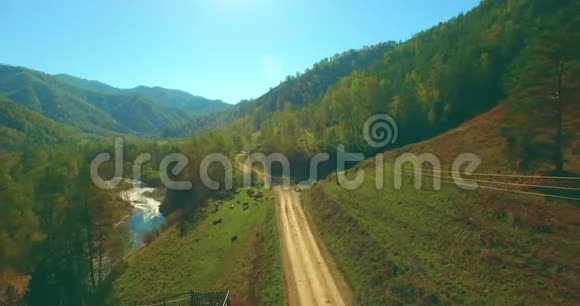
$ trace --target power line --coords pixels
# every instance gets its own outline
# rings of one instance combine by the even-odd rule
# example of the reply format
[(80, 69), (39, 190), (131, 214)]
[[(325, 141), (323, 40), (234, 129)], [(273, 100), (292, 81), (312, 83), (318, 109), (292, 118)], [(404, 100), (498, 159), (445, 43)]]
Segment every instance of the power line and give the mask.
[[(580, 180), (580, 177), (573, 177), (551, 176), (547, 176), (527, 175), (523, 175), (505, 174), (483, 173), (471, 173), (467, 175), (474, 176), (490, 176), (514, 178), (526, 178), (547, 179), (551, 179), (574, 180)], [(462, 174), (466, 174), (459, 172), (455, 171), (439, 170), (435, 170), (435, 169), (432, 171), (437, 172), (445, 173)]]
[[(483, 186), (472, 184), (460, 183), (452, 181), (440, 180), (442, 182), (466, 186), (475, 187), (492, 190), (531, 195), (555, 198), (569, 200), (580, 201), (580, 198), (552, 195), (541, 193), (508, 189), (487, 186)], [(520, 178), (556, 179), (569, 180), (580, 180), (580, 177), (543, 176), (518, 175), (506, 174), (480, 173), (470, 173), (471, 176), (488, 176), (497, 177)], [(565, 187), (557, 186), (546, 186), (527, 184), (523, 184), (504, 182), (500, 182), (477, 180), (470, 180), (476, 182), (482, 182), (496, 184), (500, 184), (527, 187), (538, 187), (567, 190), (580, 190), (580, 188)], [(435, 170), (434, 168), (434, 172), (448, 173), (465, 174), (460, 172), (455, 171)], [(344, 154), (356, 160), (356, 156), (346, 152), (341, 152)], [(337, 146), (328, 145), (338, 151)], [(383, 163), (383, 165), (393, 166), (391, 164)], [(448, 175), (443, 177), (450, 178)], [(309, 134), (314, 137), (313, 135), (306, 131)], [(424, 175), (430, 175), (421, 173)]]
[[(525, 191), (500, 188), (488, 186), (484, 186), (476, 184), (462, 183), (461, 182), (449, 181), (440, 179), (441, 182), (464, 186), (480, 188), (493, 190), (500, 191), (515, 193), (539, 196), (555, 198), (569, 200), (580, 201), (580, 198), (562, 196), (533, 192)], [(395, 169), (398, 173), (405, 174), (409, 175), (411, 174), (399, 171)], [(430, 176), (433, 177), (435, 176)]]
[(450, 183), (458, 185), (468, 186), (486, 189), (515, 193), (530, 195), (540, 196), (547, 197), (562, 199), (569, 200), (580, 201), (580, 198), (569, 197), (553, 195), (524, 191), (515, 190), (486, 186), (482, 186), (470, 184), (461, 183), (443, 180), (441, 180), (441, 182)]
[[(461, 179), (472, 181), (474, 182), (487, 183), (505, 185), (513, 186), (528, 187), (543, 188), (550, 189), (569, 190), (576, 191), (580, 191), (580, 188), (572, 187), (553, 186), (543, 185), (527, 184), (519, 183), (503, 182), (487, 180), (480, 180), (468, 178), (463, 178)], [(440, 177), (448, 179), (455, 179), (455, 177), (447, 176), (444, 175), (434, 176), (427, 173), (420, 172), (421, 174), (426, 176), (435, 178)], [(403, 169), (403, 171), (411, 171)], [(416, 168), (414, 172), (416, 173), (417, 169)], [(420, 169), (425, 170), (430, 171), (427, 169)]]
[[(529, 175), (506, 174), (500, 173), (470, 173), (469, 176), (489, 176), (515, 178), (541, 179), (550, 179), (573, 180), (580, 180), (580, 177), (575, 177), (553, 176)], [(439, 170), (432, 170), (436, 172), (448, 173), (465, 174), (460, 172), (455, 171)], [(352, 153), (342, 152), (344, 154), (356, 160), (356, 156), (352, 155)], [(338, 147), (330, 144), (328, 146), (338, 151)], [(315, 137), (311, 133), (305, 130), (310, 136)]]

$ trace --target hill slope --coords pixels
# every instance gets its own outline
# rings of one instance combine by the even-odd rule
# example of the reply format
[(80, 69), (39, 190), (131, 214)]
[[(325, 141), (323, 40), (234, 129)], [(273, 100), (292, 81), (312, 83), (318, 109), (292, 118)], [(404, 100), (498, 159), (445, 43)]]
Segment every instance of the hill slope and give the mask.
[(0, 66), (0, 94), (4, 95), (9, 98), (14, 102), (56, 121), (79, 129), (84, 132), (94, 132), (96, 133), (110, 131), (123, 132), (130, 132), (130, 130), (114, 120), (111, 116), (104, 111), (89, 103), (69, 91), (70, 88), (45, 74), (24, 68), (8, 66)]
[[(428, 175), (434, 175), (431, 170), (424, 169), (423, 187), (417, 190), (413, 187), (411, 170), (402, 175), (403, 187), (399, 190), (393, 188), (393, 179), (399, 175), (392, 166), (397, 157), (404, 153), (433, 153), (441, 160), (444, 170), (450, 170), (450, 164), (459, 153), (476, 152), (483, 162), (476, 172), (482, 173), (516, 173), (517, 166), (501, 155), (506, 140), (496, 135), (496, 127), (503, 116), (501, 108), (496, 108), (440, 136), (384, 154), (384, 190), (375, 189), (376, 178), (375, 159), (368, 160), (346, 174), (352, 175), (359, 170), (365, 170), (365, 183), (356, 190), (347, 190), (339, 186), (334, 175), (323, 181), (306, 193), (306, 209), (319, 230), (325, 244), (353, 290), (356, 304), (374, 305), (383, 304), (577, 304), (579, 300), (577, 289), (578, 268), (577, 263), (580, 208), (575, 202), (480, 188), (474, 191), (463, 190), (453, 184), (443, 183), (441, 190), (435, 190)], [(567, 170), (580, 171), (580, 157), (571, 146), (567, 155)], [(580, 130), (580, 110), (569, 110), (567, 122)], [(481, 186), (536, 192), (546, 191), (515, 186), (480, 183)], [(503, 179), (504, 182), (546, 185), (554, 182), (540, 180)]]

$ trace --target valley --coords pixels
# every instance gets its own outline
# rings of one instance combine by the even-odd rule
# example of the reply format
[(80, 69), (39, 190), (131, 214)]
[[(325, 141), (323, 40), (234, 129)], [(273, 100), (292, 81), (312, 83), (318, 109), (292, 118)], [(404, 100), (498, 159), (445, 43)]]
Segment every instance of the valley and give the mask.
[[(576, 305), (580, 303), (580, 39), (580, 0), (476, 0), (469, 8), (444, 0), (436, 6), (426, 1), (399, 6), (387, 1), (341, 2), (322, 8), (319, 3), (267, 3), (241, 2), (226, 15), (214, 15), (233, 4), (226, 0), (206, 11), (202, 6), (216, 3), (160, 3), (117, 10), (100, 3), (86, 14), (129, 14), (113, 26), (106, 17), (73, 38), (86, 41), (53, 49), (52, 40), (41, 43), (52, 51), (45, 54), (12, 53), (12, 59), (27, 57), (32, 66), (0, 63), (0, 306), (60, 306), (207, 305), (210, 296), (224, 305)], [(71, 62), (80, 68), (74, 73), (56, 73), (52, 60), (60, 56), (64, 70)], [(250, 97), (250, 92), (258, 94), (234, 104), (198, 96)], [(75, 63), (72, 45), (93, 55)], [(36, 17), (27, 19), (39, 32), (53, 23), (39, 24)], [(71, 31), (84, 23), (59, 18)], [(91, 53), (109, 41), (111, 53)], [(105, 76), (103, 82), (74, 75)], [(17, 38), (12, 44), (25, 44), (33, 40)], [(259, 157), (252, 165), (244, 162), (250, 157)], [(123, 21), (134, 13), (140, 20)], [(336, 25), (325, 22), (334, 15)], [(365, 19), (354, 16), (366, 10)]]

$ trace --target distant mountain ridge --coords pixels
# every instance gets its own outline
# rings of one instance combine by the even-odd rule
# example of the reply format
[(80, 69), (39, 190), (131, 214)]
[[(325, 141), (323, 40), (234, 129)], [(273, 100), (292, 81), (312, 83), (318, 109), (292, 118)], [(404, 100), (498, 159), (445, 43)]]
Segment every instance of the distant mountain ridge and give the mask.
[(158, 86), (151, 87), (145, 86), (139, 86), (128, 89), (117, 88), (107, 84), (97, 81), (84, 79), (66, 74), (55, 74), (53, 76), (61, 81), (83, 89), (108, 93), (138, 94), (163, 103), (168, 106), (194, 113), (207, 113), (224, 110), (230, 107), (231, 105), (219, 99), (209, 99), (199, 96), (193, 95), (185, 91), (174, 89), (170, 89)]
[(120, 89), (114, 87), (104, 83), (98, 81), (85, 79), (67, 74), (62, 73), (60, 74), (53, 74), (52, 76), (61, 81), (82, 89), (90, 90), (100, 92), (115, 93), (119, 91)]
[(165, 89), (160, 87), (139, 87), (132, 89), (119, 89), (97, 81), (91, 81), (62, 74), (56, 76), (22, 67), (0, 65), (0, 95), (7, 97), (11, 102), (25, 107), (34, 112), (51, 119), (65, 126), (74, 128), (80, 132), (102, 135), (108, 135), (121, 133), (144, 136), (159, 136), (163, 130), (174, 123), (193, 118), (193, 116), (220, 110), (230, 106), (225, 102), (197, 97), (181, 91)]

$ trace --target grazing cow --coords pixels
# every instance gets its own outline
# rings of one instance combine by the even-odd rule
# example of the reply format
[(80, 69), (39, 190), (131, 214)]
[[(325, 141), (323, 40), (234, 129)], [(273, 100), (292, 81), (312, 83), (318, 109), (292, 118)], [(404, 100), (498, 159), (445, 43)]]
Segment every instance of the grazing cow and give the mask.
[(215, 213), (213, 214), (217, 213), (218, 209), (219, 208), (215, 207), (212, 209), (212, 213)]
[(222, 223), (222, 219), (220, 218), (218, 219), (217, 219), (212, 222), (214, 226), (215, 225), (220, 224)]
[(231, 243), (235, 243), (233, 242), (237, 241), (238, 238), (237, 235), (235, 235), (231, 237)]
[(230, 207), (230, 209), (233, 209), (235, 207), (234, 204), (231, 204)]

